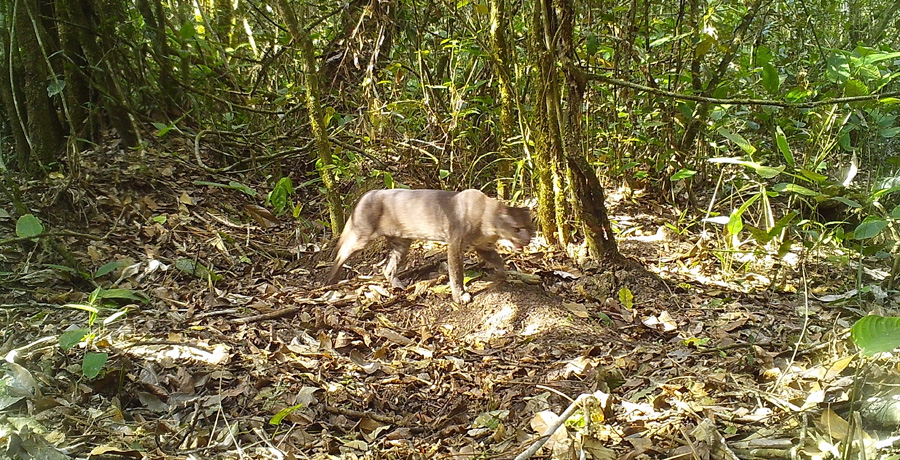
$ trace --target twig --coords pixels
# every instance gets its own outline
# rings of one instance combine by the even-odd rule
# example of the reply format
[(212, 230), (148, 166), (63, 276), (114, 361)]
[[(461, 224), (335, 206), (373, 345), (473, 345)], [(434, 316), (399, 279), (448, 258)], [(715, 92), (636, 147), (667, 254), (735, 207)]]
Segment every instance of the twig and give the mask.
[(589, 394), (581, 394), (576, 400), (572, 402), (568, 408), (561, 414), (553, 425), (547, 428), (537, 440), (527, 449), (517, 456), (514, 460), (525, 460), (531, 458), (550, 438), (550, 437), (572, 414), (587, 397), (593, 397)]

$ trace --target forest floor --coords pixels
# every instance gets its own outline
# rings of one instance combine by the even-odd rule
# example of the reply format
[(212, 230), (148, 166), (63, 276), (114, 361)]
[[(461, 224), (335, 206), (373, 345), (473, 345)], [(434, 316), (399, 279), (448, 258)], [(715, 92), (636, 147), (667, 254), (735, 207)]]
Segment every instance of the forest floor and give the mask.
[[(416, 244), (409, 266), (421, 267), (407, 290), (389, 290), (379, 275), (380, 249), (373, 246), (348, 262), (361, 276), (341, 271), (345, 280), (335, 286), (322, 286), (332, 250), (320, 225), (301, 225), (289, 215), (275, 219), (260, 210), (265, 197), (194, 181), (229, 182), (165, 154), (137, 159), (115, 149), (84, 157), (80, 182), (27, 183), (21, 190), (48, 233), (36, 243), (20, 240), (0, 246), (0, 300), (4, 317), (0, 355), (7, 357), (0, 401), (0, 441), (12, 458), (158, 458), (512, 458), (526, 450), (577, 399), (576, 411), (534, 458), (589, 458), (806, 458), (838, 454), (843, 439), (877, 435), (875, 428), (852, 432), (840, 403), (847, 400), (858, 361), (846, 330), (868, 307), (856, 301), (822, 302), (822, 296), (844, 294), (853, 284), (856, 268), (813, 258), (801, 266), (758, 254), (742, 261), (740, 254), (716, 252), (719, 228), (696, 224), (678, 233), (664, 224), (683, 225), (671, 207), (639, 194), (608, 196), (623, 260), (579, 263), (536, 240), (524, 253), (504, 254), (514, 272), (508, 281), (482, 281), (474, 255), (468, 259), (474, 300), (465, 306), (451, 303), (439, 245)], [(65, 331), (89, 325), (90, 313), (64, 304), (88, 303), (95, 287), (130, 289), (147, 295), (99, 309), (90, 338), (65, 351), (57, 340)], [(109, 354), (97, 378), (84, 378), (82, 359), (88, 351)], [(15, 236), (10, 203), (0, 201), (0, 240)], [(307, 204), (301, 217), (321, 201), (318, 191), (298, 189), (294, 201)], [(115, 270), (90, 277), (109, 262), (117, 262)]]

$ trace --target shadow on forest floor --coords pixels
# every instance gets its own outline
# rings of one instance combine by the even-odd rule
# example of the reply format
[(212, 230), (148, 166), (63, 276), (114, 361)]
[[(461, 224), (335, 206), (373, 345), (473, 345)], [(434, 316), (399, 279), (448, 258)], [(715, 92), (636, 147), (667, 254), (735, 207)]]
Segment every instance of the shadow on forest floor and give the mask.
[[(253, 220), (261, 201), (233, 189), (193, 184), (203, 173), (161, 157), (148, 170), (101, 155), (87, 157), (82, 184), (25, 187), (30, 203), (50, 203), (36, 213), (54, 236), (2, 247), (4, 307), (3, 355), (15, 350), (18, 367), (8, 369), (7, 387), (24, 386), (28, 393), (9, 393), (2, 408), (21, 445), (46, 454), (53, 445), (81, 458), (97, 448), (124, 456), (171, 457), (278, 458), (278, 451), (304, 457), (433, 458), (454, 455), (512, 457), (533, 443), (537, 432), (581, 394), (592, 393), (598, 398), (582, 409), (590, 415), (570, 423), (551, 440), (556, 458), (577, 458), (574, 448), (584, 448), (595, 458), (747, 458), (765, 450), (768, 456), (789, 458), (791, 448), (817, 449), (816, 444), (802, 445), (801, 426), (823, 437), (831, 434), (827, 428), (811, 428), (806, 416), (825, 417), (824, 395), (846, 390), (850, 349), (843, 333), (855, 317), (793, 293), (805, 290), (799, 275), (789, 270), (780, 275), (781, 292), (769, 291), (767, 275), (748, 270), (726, 277), (707, 237), (688, 232), (678, 235), (663, 225), (678, 221), (672, 208), (642, 197), (611, 199), (610, 215), (616, 220), (624, 262), (576, 264), (561, 251), (533, 246), (525, 254), (506, 254), (507, 262), (526, 275), (504, 282), (472, 280), (473, 302), (462, 306), (451, 303), (440, 262), (404, 291), (389, 291), (379, 276), (357, 276), (330, 288), (321, 285), (331, 248), (322, 251), (325, 233), (285, 217), (268, 228)], [(111, 260), (121, 262), (117, 270), (96, 280), (100, 286), (131, 289), (149, 294), (150, 303), (130, 305), (128, 316), (104, 327), (98, 322), (86, 349), (110, 355), (97, 379), (82, 378), (82, 349), (60, 350), (55, 337), (89, 321), (85, 311), (57, 306), (86, 300), (95, 284), (58, 266), (92, 273)], [(809, 268), (818, 292), (839, 292), (850, 271), (821, 264)], [(350, 264), (364, 273), (378, 272), (379, 251), (375, 247), (356, 256)], [(412, 267), (442, 256), (440, 251), (418, 243), (411, 254)], [(199, 262), (221, 277), (213, 283), (183, 269)], [(1, 238), (13, 235), (14, 221), (2, 219)], [(299, 203), (319, 200), (313, 195), (296, 197)]]

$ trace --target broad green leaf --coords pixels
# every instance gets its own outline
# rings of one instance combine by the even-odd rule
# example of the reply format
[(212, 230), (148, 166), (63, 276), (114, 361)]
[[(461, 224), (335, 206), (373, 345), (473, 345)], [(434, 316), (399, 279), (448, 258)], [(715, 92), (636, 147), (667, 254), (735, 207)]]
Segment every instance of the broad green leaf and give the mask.
[(732, 213), (726, 226), (727, 233), (731, 235), (737, 235), (743, 228), (742, 216), (751, 205), (760, 198), (761, 194), (756, 194), (745, 202), (736, 210)]
[(64, 350), (68, 350), (70, 349), (82, 341), (91, 331), (87, 328), (81, 328), (67, 331), (60, 335), (59, 340), (60, 347)]
[(827, 61), (826, 77), (833, 83), (843, 84), (849, 79), (850, 71), (849, 61), (847, 57), (843, 55), (837, 54), (828, 58)]
[(869, 90), (864, 83), (854, 79), (848, 79), (844, 86), (844, 96), (848, 97), (863, 96), (869, 94)]
[(717, 163), (736, 164), (752, 168), (760, 176), (767, 179), (774, 177), (784, 171), (785, 167), (784, 165), (777, 167), (764, 166), (758, 163), (737, 158), (723, 157), (718, 157), (707, 160), (710, 162)]
[(782, 243), (779, 247), (779, 248), (777, 252), (777, 257), (782, 258), (789, 252), (793, 244), (793, 240), (786, 240), (782, 242)]
[(774, 95), (778, 93), (780, 82), (778, 72), (776, 68), (772, 64), (767, 62), (763, 65), (762, 72), (762, 85), (765, 90)]
[(796, 211), (791, 211), (783, 216), (778, 220), (770, 231), (770, 235), (774, 236), (778, 232), (788, 225), (799, 215)]
[(294, 411), (303, 407), (303, 404), (298, 404), (293, 406), (282, 409), (277, 413), (269, 420), (269, 424), (274, 425), (280, 425), (283, 419), (287, 416)]
[(807, 169), (801, 169), (800, 171), (801, 175), (807, 178), (812, 181), (820, 184), (826, 181), (828, 177), (824, 175), (818, 173)]
[(756, 152), (756, 148), (752, 145), (744, 138), (739, 134), (732, 133), (724, 127), (718, 129), (717, 132), (722, 136), (730, 140), (736, 144), (746, 153), (751, 155)]
[(44, 228), (39, 219), (32, 214), (25, 214), (18, 219), (16, 225), (16, 233), (18, 237), (27, 238), (38, 236), (44, 232)]
[(876, 53), (878, 52), (866, 55), (862, 57), (857, 60), (857, 64), (861, 66), (866, 65), (873, 64), (882, 61), (892, 59), (896, 59), (900, 58), (900, 52), (886, 53)]
[(894, 207), (891, 212), (890, 214), (893, 219), (900, 219), (900, 205), (899, 205), (895, 207)]
[(736, 210), (731, 214), (728, 222), (726, 226), (726, 233), (729, 235), (737, 235), (743, 228), (743, 223), (741, 213)]
[(844, 204), (849, 207), (856, 209), (861, 209), (862, 205), (854, 200), (850, 199), (840, 196), (836, 196), (830, 198), (830, 199)]
[(894, 317), (886, 317), (874, 315), (869, 315), (862, 318), (855, 323), (851, 328), (851, 339), (861, 350), (862, 355), (867, 356), (871, 356), (878, 353), (891, 351), (900, 346), (900, 318)]
[(93, 379), (98, 375), (105, 365), (108, 359), (108, 353), (87, 352), (84, 357), (82, 363), (82, 372), (85, 377), (89, 379)]
[(672, 182), (676, 181), (691, 177), (698, 172), (694, 170), (686, 169), (682, 168), (682, 169), (673, 174), (670, 179)]
[(240, 191), (244, 193), (249, 196), (254, 197), (257, 195), (257, 192), (253, 189), (241, 183), (234, 181), (229, 181), (229, 188), (235, 189)]
[(780, 126), (776, 126), (776, 142), (778, 147), (786, 161), (787, 165), (793, 168), (795, 165), (794, 158), (787, 141), (786, 136)]
[(290, 201), (290, 197), (294, 194), (291, 179), (288, 177), (283, 177), (278, 181), (273, 189), (268, 196), (267, 201), (272, 207), (276, 215), (282, 215), (287, 208)]
[(786, 165), (782, 165), (777, 167), (773, 167), (767, 166), (759, 165), (754, 168), (755, 172), (761, 177), (765, 179), (770, 179), (775, 177), (784, 171)]
[(814, 197), (820, 194), (810, 189), (796, 184), (788, 183), (781, 183), (775, 185), (772, 189), (778, 192), (791, 192), (806, 196)]
[(886, 128), (879, 131), (879, 136), (888, 139), (893, 138), (899, 134), (900, 134), (900, 127), (889, 127), (891, 128)]
[(121, 265), (121, 261), (115, 261), (105, 264), (96, 270), (98, 271), (93, 274), (93, 278), (98, 278), (103, 276), (115, 270)]
[(868, 239), (878, 235), (887, 225), (887, 221), (877, 216), (867, 216), (856, 228), (853, 233), (853, 238), (859, 240)]

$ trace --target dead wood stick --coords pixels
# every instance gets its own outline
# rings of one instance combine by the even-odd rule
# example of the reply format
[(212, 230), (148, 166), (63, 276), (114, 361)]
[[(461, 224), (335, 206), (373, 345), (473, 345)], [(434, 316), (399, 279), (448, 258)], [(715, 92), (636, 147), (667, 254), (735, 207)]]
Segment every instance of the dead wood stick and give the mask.
[(561, 414), (553, 425), (547, 428), (535, 442), (527, 449), (517, 456), (514, 460), (525, 460), (533, 456), (550, 438), (555, 432), (572, 414), (587, 397), (591, 397), (591, 394), (581, 394), (576, 400), (572, 402), (568, 408)]

